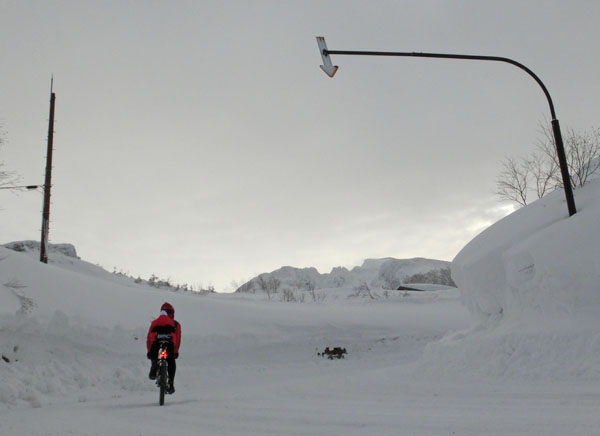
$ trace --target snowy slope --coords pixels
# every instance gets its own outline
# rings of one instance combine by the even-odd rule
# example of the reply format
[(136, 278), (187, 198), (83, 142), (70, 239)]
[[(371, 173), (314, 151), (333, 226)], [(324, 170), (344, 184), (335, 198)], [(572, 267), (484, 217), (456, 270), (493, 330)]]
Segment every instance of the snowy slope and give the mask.
[[(402, 309), (410, 313), (404, 320), (389, 315), (397, 312), (398, 307), (388, 301), (362, 308), (362, 304), (349, 301), (341, 306), (269, 303), (252, 296), (223, 295), (206, 296), (165, 291), (137, 284), (120, 276), (99, 269), (90, 274), (91, 265), (83, 261), (54, 252), (48, 265), (40, 263), (33, 252), (20, 253), (0, 247), (0, 275), (3, 284), (0, 299), (1, 352), (9, 360), (0, 387), (0, 403), (12, 405), (27, 404), (37, 406), (55, 402), (55, 395), (87, 398), (103, 391), (122, 390), (154, 391), (154, 387), (146, 380), (145, 335), (147, 327), (164, 301), (168, 299), (177, 309), (177, 315), (184, 328), (184, 344), (181, 361), (184, 366), (186, 355), (205, 364), (221, 366), (220, 356), (237, 356), (252, 360), (255, 350), (262, 347), (273, 348), (281, 342), (292, 348), (299, 342), (303, 358), (312, 361), (316, 358), (315, 348), (329, 346), (328, 337), (352, 349), (346, 327), (355, 326), (361, 331), (353, 346), (366, 347), (369, 342), (384, 338), (408, 321), (433, 308), (426, 305), (415, 305), (416, 301), (438, 301), (441, 306), (448, 305), (454, 309), (438, 319), (423, 334), (427, 336), (439, 336), (450, 326), (464, 325), (465, 313), (457, 302), (456, 293), (446, 297), (429, 296), (427, 300), (406, 301)], [(116, 365), (107, 362), (115, 358), (127, 363), (119, 366), (118, 377), (111, 377)], [(269, 361), (283, 359), (276, 351), (275, 356), (266, 355)]]

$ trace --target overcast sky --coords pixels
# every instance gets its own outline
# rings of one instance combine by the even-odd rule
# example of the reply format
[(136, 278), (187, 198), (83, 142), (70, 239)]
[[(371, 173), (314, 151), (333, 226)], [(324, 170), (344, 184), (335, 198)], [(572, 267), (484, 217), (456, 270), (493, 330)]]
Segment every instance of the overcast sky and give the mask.
[[(505, 56), (523, 63), (539, 75), (550, 91), (563, 129), (598, 127), (600, 116), (600, 3), (596, 1), (249, 1), (0, 1), (0, 121), (5, 144), (0, 151), (0, 161), (21, 176), (22, 184), (43, 184), (51, 74), (57, 99), (50, 241), (74, 243), (82, 259), (147, 279), (152, 274), (180, 283), (214, 285), (218, 291), (232, 290), (232, 285), (286, 265), (329, 271), (333, 266), (356, 266), (369, 257), (452, 259), (473, 236), (511, 210), (493, 195), (502, 157), (530, 153), (540, 138), (540, 125), (550, 118), (547, 102), (539, 86), (522, 71), (508, 64), (449, 60), (331, 56), (340, 69), (332, 80), (322, 72), (315, 36), (325, 36), (329, 49), (436, 52)], [(42, 194), (1, 190), (0, 242), (40, 238)]]

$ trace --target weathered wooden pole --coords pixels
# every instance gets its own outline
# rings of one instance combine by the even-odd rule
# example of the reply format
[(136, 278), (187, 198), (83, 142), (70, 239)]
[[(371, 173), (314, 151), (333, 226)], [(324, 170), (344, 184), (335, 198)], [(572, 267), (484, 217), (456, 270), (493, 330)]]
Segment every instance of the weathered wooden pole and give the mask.
[(54, 118), (56, 95), (52, 90), (53, 88), (53, 80), (52, 78), (51, 85), (50, 112), (49, 121), (46, 164), (44, 190), (44, 199), (42, 219), (40, 254), (40, 261), (44, 263), (48, 263), (48, 256), (47, 252), (50, 214), (51, 184), (52, 163), (54, 124)]

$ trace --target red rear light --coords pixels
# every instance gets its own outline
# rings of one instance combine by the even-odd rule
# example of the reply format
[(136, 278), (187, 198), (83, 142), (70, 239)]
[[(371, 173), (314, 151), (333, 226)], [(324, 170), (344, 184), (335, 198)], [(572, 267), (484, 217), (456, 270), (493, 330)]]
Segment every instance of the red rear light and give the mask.
[(167, 357), (167, 351), (166, 349), (162, 349), (159, 354), (159, 358), (164, 359), (168, 358)]

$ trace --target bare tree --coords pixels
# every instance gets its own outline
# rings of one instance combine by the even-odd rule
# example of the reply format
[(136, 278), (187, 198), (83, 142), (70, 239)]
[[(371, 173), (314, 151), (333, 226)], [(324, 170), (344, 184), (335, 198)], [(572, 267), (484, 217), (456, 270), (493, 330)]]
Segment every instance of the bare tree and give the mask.
[(368, 295), (370, 299), (374, 300), (374, 299), (378, 298), (378, 295), (373, 293), (369, 285), (364, 281), (362, 281), (354, 289), (355, 293), (350, 296), (358, 297), (364, 295)]
[(276, 294), (281, 284), (280, 280), (272, 276), (265, 274), (261, 274), (256, 280), (258, 286), (266, 293), (269, 300), (270, 300), (273, 294)]
[(528, 160), (527, 167), (532, 177), (535, 187), (536, 198), (541, 198), (548, 193), (560, 186), (557, 184), (561, 179), (559, 175), (559, 166), (556, 158), (548, 159), (545, 151), (538, 150), (533, 154), (532, 158)]
[(316, 289), (316, 285), (313, 279), (307, 279), (305, 283), (306, 288), (309, 292), (312, 298), (313, 302), (317, 302), (317, 296), (315, 290)]
[(568, 160), (570, 164), (571, 182), (574, 187), (580, 187), (585, 185), (591, 175), (597, 172), (600, 168), (600, 159), (597, 158), (600, 156), (600, 129), (593, 129), (589, 132), (576, 133), (571, 129), (568, 130), (568, 137), (570, 142), (568, 152), (569, 153)]
[[(502, 169), (497, 179), (497, 195), (503, 200), (509, 200), (522, 206), (527, 205), (530, 194), (535, 194), (536, 198), (540, 198), (555, 189), (563, 187), (562, 177), (556, 152), (554, 138), (551, 127), (546, 125), (541, 128), (542, 138), (537, 146), (537, 150), (528, 158), (516, 158), (507, 156), (502, 164)], [(571, 184), (573, 188), (583, 187), (589, 180), (591, 175), (600, 171), (600, 129), (591, 128), (591, 131), (577, 132), (572, 129), (566, 130), (564, 139)]]
[(530, 177), (530, 168), (527, 161), (518, 161), (512, 157), (506, 157), (502, 164), (503, 168), (497, 180), (497, 194), (501, 199), (515, 202), (523, 206), (527, 205), (528, 185), (528, 181)]
[[(571, 183), (574, 188), (584, 186), (590, 176), (600, 169), (600, 159), (595, 159), (600, 156), (600, 129), (593, 128), (589, 131), (577, 132), (568, 127), (565, 134), (566, 151)], [(547, 126), (543, 126), (542, 131), (544, 138), (538, 145), (538, 149), (544, 154), (546, 163), (552, 162), (554, 167), (552, 171), (547, 172), (552, 177), (555, 187), (563, 187), (562, 179), (559, 172), (559, 166), (554, 146), (554, 138), (551, 128)]]

